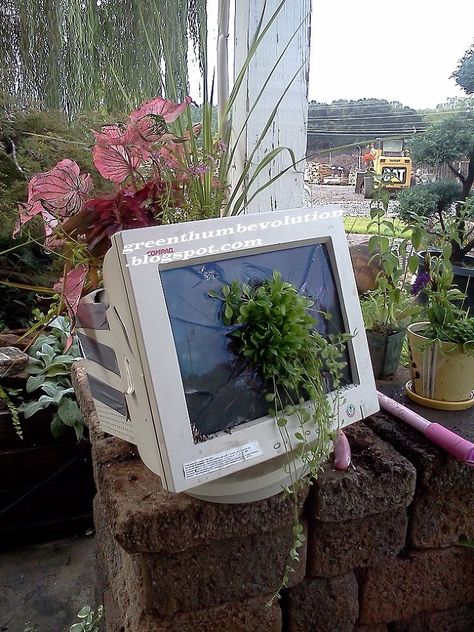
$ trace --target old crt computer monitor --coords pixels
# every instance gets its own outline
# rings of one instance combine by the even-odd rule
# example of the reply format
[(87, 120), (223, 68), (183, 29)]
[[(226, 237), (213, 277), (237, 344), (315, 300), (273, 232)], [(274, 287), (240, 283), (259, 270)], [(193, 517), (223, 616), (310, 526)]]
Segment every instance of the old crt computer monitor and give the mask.
[[(158, 475), (167, 491), (188, 493), (215, 502), (237, 502), (260, 499), (278, 492), (289, 481), (283, 466), (288, 458), (275, 420), (268, 415), (260, 376), (231, 351), (228, 328), (221, 321), (221, 302), (208, 296), (233, 280), (252, 284), (269, 278), (274, 270), (315, 301), (315, 307), (332, 315), (331, 320), (317, 324), (323, 333), (342, 331), (355, 334), (348, 344), (342, 403), (339, 407), (337, 423), (342, 427), (378, 411), (374, 380), (348, 246), (339, 210), (325, 206), (272, 212), (129, 230), (114, 235), (104, 263), (104, 290), (84, 298), (79, 311), (80, 339), (87, 362), (89, 380), (102, 430), (136, 444), (143, 462)], [(297, 420), (290, 419), (289, 431), (297, 431)], [(318, 440), (314, 429), (308, 440)]]

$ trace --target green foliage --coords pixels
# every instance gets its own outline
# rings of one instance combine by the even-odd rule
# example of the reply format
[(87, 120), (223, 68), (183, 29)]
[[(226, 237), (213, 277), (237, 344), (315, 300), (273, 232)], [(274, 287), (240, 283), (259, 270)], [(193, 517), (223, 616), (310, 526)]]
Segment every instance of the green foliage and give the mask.
[[(68, 121), (63, 113), (56, 111), (45, 112), (36, 110), (22, 110), (14, 102), (3, 99), (4, 107), (0, 109), (0, 236), (5, 241), (11, 237), (18, 213), (18, 203), (26, 200), (28, 179), (35, 174), (51, 169), (60, 160), (68, 158), (77, 162), (82, 171), (91, 173), (94, 179), (95, 191), (102, 192), (108, 188), (94, 167), (89, 146), (93, 140), (92, 129), (98, 129), (110, 121), (104, 113), (86, 112), (76, 116), (72, 121)], [(32, 233), (37, 236), (41, 235), (41, 231), (37, 230)]]
[(0, 400), (4, 402), (6, 406), (11, 415), (13, 426), (19, 438), (23, 440), (23, 434), (19, 417), (19, 410), (14, 400), (19, 394), (19, 389), (14, 389), (10, 387), (4, 387), (0, 385)]
[(457, 84), (468, 94), (474, 94), (474, 45), (469, 49), (468, 49), (463, 57), (459, 62), (456, 70), (452, 75), (455, 79)]
[[(0, 282), (19, 283), (34, 286), (50, 286), (54, 277), (54, 269), (51, 256), (47, 254), (38, 243), (27, 243), (21, 238), (14, 240), (9, 236), (4, 238), (0, 237)], [(0, 330), (9, 329), (25, 328), (30, 326), (32, 311), (40, 304), (47, 307), (49, 301), (35, 292), (0, 284)]]
[[(231, 334), (237, 346), (237, 353), (248, 359), (250, 365), (259, 371), (265, 385), (266, 398), (270, 406), (269, 415), (274, 418), (281, 435), (288, 457), (287, 472), (291, 475), (292, 485), (287, 491), (294, 496), (295, 504), (294, 539), (290, 554), (290, 561), (286, 569), (281, 588), (288, 584), (289, 577), (299, 559), (299, 550), (304, 541), (303, 528), (299, 521), (298, 508), (298, 493), (306, 483), (295, 475), (293, 457), (304, 465), (306, 474), (316, 477), (323, 461), (328, 457), (330, 446), (331, 428), (335, 420), (334, 404), (338, 404), (338, 398), (331, 404), (326, 395), (327, 390), (338, 390), (345, 362), (342, 355), (350, 335), (331, 335), (324, 337), (317, 330), (318, 320), (330, 317), (314, 309), (314, 301), (299, 293), (296, 287), (282, 280), (280, 273), (275, 271), (271, 278), (259, 285), (252, 286), (235, 281), (210, 296), (222, 300), (222, 319), (224, 324), (235, 327)], [(307, 436), (312, 428), (317, 430), (317, 442), (308, 443)], [(291, 430), (290, 420), (297, 422), (297, 431)]]
[(429, 254), (425, 256), (426, 280), (422, 291), (427, 303), (425, 311), (429, 326), (423, 330), (423, 335), (429, 339), (462, 345), (467, 353), (474, 355), (474, 317), (470, 316), (462, 307), (462, 301), (466, 296), (453, 285), (453, 269), (449, 260), (450, 252), (450, 246), (446, 245), (440, 256), (434, 257)]
[(422, 162), (432, 166), (437, 166), (443, 164), (449, 164), (466, 158), (474, 152), (474, 113), (458, 113), (432, 125), (424, 132), (415, 136), (411, 142), (411, 150), (414, 163)]
[(176, 0), (172, 1), (146, 0), (101, 0), (8, 0), (8, 10), (1, 12), (0, 48), (2, 63), (0, 70), (0, 83), (19, 99), (22, 105), (62, 110), (69, 114), (84, 110), (104, 108), (108, 111), (119, 112), (135, 107), (142, 101), (163, 93), (173, 96), (173, 89), (179, 91), (181, 98), (188, 92), (188, 54), (194, 53), (203, 69), (207, 51), (204, 44), (207, 26), (207, 6), (205, 0)]
[(80, 622), (74, 624), (69, 628), (69, 632), (99, 632), (101, 623), (103, 616), (103, 606), (99, 606), (96, 613), (88, 606), (84, 606), (79, 612), (77, 616), (80, 620)]
[(398, 196), (399, 203), (397, 211), (403, 220), (417, 226), (425, 241), (431, 246), (442, 248), (447, 243), (451, 243), (451, 258), (453, 262), (462, 262), (464, 254), (468, 253), (474, 245), (474, 227), (472, 223), (474, 216), (474, 196), (469, 196), (463, 202), (461, 187), (455, 182), (451, 180), (442, 180), (430, 183), (401, 191)]
[(370, 207), (371, 223), (369, 227), (374, 228), (376, 234), (371, 237), (368, 244), (369, 253), (380, 269), (376, 279), (377, 286), (374, 290), (367, 292), (361, 300), (361, 307), (366, 329), (376, 333), (388, 335), (406, 327), (420, 311), (415, 299), (410, 294), (410, 272), (414, 273), (418, 266), (418, 259), (412, 251), (412, 243), (418, 244), (421, 236), (416, 226), (407, 223), (402, 232), (398, 231), (395, 221), (387, 216), (389, 197), (389, 193), (381, 186), (377, 186), (374, 192)]
[(462, 188), (458, 182), (451, 180), (445, 179), (433, 182), (422, 184), (412, 188), (402, 189), (397, 196), (399, 203), (397, 210), (402, 219), (409, 221), (421, 221), (426, 218), (430, 219), (434, 219), (449, 211), (452, 204), (462, 198)]
[(52, 407), (54, 412), (51, 424), (51, 433), (56, 437), (61, 435), (69, 427), (74, 429), (78, 441), (82, 438), (84, 426), (82, 414), (76, 401), (70, 377), (72, 365), (80, 355), (79, 349), (76, 343), (72, 344), (68, 350), (64, 351), (67, 336), (64, 324), (64, 319), (58, 319), (57, 327), (53, 322), (51, 333), (39, 335), (28, 351), (30, 358), (26, 371), (29, 375), (26, 385), (26, 393), (31, 394), (39, 390), (43, 392), (37, 399), (24, 402), (18, 409), (26, 419), (32, 416), (41, 410)]

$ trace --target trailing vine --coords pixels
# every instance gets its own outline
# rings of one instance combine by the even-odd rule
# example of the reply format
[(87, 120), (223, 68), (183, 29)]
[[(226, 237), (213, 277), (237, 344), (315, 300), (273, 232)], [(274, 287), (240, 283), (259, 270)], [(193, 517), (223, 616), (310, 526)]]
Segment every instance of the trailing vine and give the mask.
[[(312, 299), (300, 293), (295, 286), (282, 280), (280, 273), (274, 270), (271, 278), (258, 285), (250, 285), (236, 281), (222, 287), (220, 292), (211, 292), (210, 296), (223, 302), (222, 319), (226, 326), (236, 325), (230, 335), (235, 341), (237, 353), (247, 358), (250, 366), (258, 371), (264, 383), (265, 397), (269, 404), (269, 415), (275, 419), (287, 457), (286, 471), (292, 483), (284, 489), (294, 500), (293, 541), (281, 584), (274, 598), (285, 588), (300, 559), (299, 550), (305, 542), (303, 527), (300, 521), (298, 501), (300, 491), (317, 476), (322, 464), (329, 454), (339, 395), (338, 391), (346, 364), (343, 358), (346, 343), (351, 338), (351, 334), (323, 335), (317, 329), (318, 321), (330, 320), (331, 315), (316, 310)], [(312, 429), (317, 430), (317, 442), (307, 441)], [(297, 431), (290, 430), (290, 418), (297, 419)], [(328, 391), (334, 392), (334, 401), (328, 401)]]
[(12, 423), (16, 433), (20, 439), (23, 439), (23, 433), (19, 417), (19, 411), (12, 398), (13, 397), (17, 396), (20, 391), (20, 389), (5, 388), (0, 385), (0, 398), (5, 404), (7, 408), (11, 415)]

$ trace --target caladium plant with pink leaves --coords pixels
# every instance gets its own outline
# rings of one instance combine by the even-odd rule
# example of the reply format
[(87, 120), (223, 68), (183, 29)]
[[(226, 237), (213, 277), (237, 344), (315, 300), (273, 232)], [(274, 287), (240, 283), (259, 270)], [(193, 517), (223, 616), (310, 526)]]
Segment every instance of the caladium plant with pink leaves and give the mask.
[[(19, 213), (14, 233), (18, 234), (32, 218), (41, 218), (45, 235), (45, 244), (50, 252), (59, 254), (65, 262), (63, 276), (53, 288), (58, 294), (57, 308), (67, 312), (73, 325), (79, 300), (83, 293), (96, 288), (99, 282), (102, 259), (110, 245), (111, 235), (121, 230), (210, 216), (218, 214), (224, 195), (223, 188), (215, 175), (224, 152), (218, 140), (205, 148), (200, 139), (201, 125), (192, 125), (190, 115), (185, 125), (180, 124), (178, 134), (167, 127), (184, 114), (192, 101), (188, 96), (180, 104), (156, 96), (131, 113), (125, 121), (104, 126), (99, 130), (93, 130), (94, 142), (91, 150), (94, 165), (99, 175), (110, 183), (110, 192), (94, 197), (92, 175), (81, 172), (78, 163), (68, 159), (61, 160), (49, 171), (34, 175), (29, 182), (27, 202), (19, 205)], [(205, 187), (211, 194), (211, 202), (202, 203), (202, 193)]]

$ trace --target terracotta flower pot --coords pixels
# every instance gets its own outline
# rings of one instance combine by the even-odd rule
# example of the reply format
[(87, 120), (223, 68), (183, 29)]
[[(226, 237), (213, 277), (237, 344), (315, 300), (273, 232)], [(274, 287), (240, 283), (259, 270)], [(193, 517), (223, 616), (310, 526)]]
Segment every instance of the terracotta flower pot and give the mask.
[(467, 401), (471, 398), (474, 387), (474, 356), (466, 354), (461, 345), (448, 342), (433, 341), (423, 336), (423, 330), (428, 326), (427, 322), (411, 324), (408, 328), (408, 339), (410, 351), (411, 371), (414, 389), (417, 394), (429, 399), (440, 401), (455, 402)]

